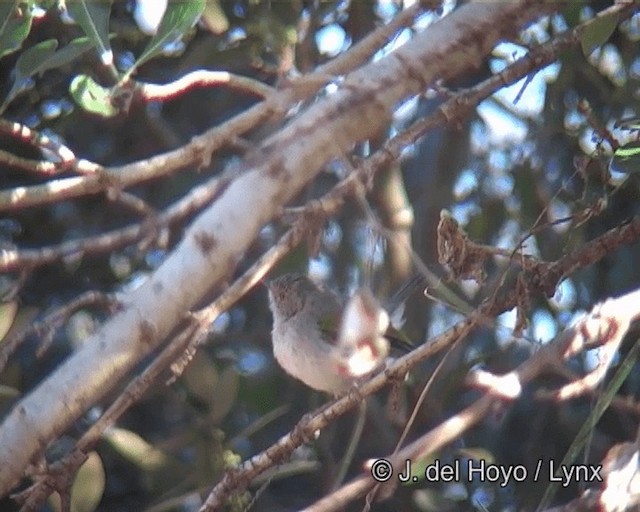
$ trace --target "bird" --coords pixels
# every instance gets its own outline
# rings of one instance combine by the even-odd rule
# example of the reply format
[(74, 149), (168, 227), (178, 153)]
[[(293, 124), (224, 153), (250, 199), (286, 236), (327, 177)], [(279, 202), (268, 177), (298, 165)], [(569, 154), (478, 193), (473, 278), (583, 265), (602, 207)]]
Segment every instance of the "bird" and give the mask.
[[(406, 351), (413, 348), (390, 325), (388, 313), (366, 288), (358, 290), (345, 306), (335, 293), (317, 284), (304, 274), (288, 273), (271, 280), (268, 284), (269, 306), (273, 315), (272, 339), (274, 356), (279, 365), (290, 375), (313, 389), (338, 396), (348, 390), (362, 377), (382, 367), (389, 353), (391, 341)], [(393, 307), (421, 283), (423, 279), (414, 276), (389, 300)]]

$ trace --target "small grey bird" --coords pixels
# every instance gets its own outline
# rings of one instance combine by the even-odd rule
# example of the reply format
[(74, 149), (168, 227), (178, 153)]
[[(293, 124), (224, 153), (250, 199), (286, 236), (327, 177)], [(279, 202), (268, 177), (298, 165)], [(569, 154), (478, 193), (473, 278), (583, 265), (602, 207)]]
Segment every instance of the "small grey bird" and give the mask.
[[(272, 336), (274, 355), (278, 363), (287, 373), (314, 389), (337, 395), (349, 389), (358, 378), (369, 373), (382, 366), (389, 352), (389, 342), (386, 337), (390, 318), (369, 292), (359, 291), (347, 305), (345, 310), (336, 294), (319, 286), (303, 274), (286, 274), (275, 279), (268, 284), (270, 308), (274, 318)], [(405, 295), (423, 281), (419, 278), (413, 278), (398, 292)]]

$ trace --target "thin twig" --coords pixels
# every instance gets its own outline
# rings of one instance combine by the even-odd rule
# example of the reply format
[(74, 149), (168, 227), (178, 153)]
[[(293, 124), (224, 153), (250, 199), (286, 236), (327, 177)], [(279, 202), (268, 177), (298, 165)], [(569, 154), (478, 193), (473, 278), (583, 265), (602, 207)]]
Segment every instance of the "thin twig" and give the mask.
[(229, 88), (252, 94), (261, 98), (265, 98), (274, 93), (275, 89), (257, 80), (223, 71), (199, 70), (187, 74), (168, 84), (157, 84), (136, 82), (134, 91), (137, 98), (144, 101), (165, 101), (185, 93), (195, 88), (219, 86), (225, 85)]
[(144, 222), (95, 236), (78, 239), (51, 246), (35, 249), (24, 250), (0, 249), (0, 272), (12, 271), (28, 267), (35, 267), (44, 265), (72, 255), (91, 255), (100, 254), (123, 247), (140, 240), (150, 232), (165, 226), (169, 226), (193, 214), (211, 202), (232, 177), (228, 174), (227, 177), (214, 177), (204, 184), (196, 187), (164, 212), (158, 214), (156, 218), (152, 217), (153, 225)]

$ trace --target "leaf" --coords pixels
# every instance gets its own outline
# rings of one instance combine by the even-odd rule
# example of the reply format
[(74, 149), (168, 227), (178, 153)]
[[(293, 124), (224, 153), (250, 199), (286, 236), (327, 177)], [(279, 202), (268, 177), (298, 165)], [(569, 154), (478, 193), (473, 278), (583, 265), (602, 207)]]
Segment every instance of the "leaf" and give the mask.
[(17, 60), (15, 68), (17, 73), (16, 82), (22, 77), (31, 76), (47, 69), (46, 66), (48, 60), (55, 51), (59, 42), (55, 39), (48, 39), (37, 44), (24, 51)]
[(590, 55), (595, 49), (603, 45), (609, 38), (617, 26), (619, 17), (617, 12), (610, 12), (598, 16), (586, 24), (579, 37), (583, 54), (586, 56)]
[(640, 173), (640, 141), (634, 141), (623, 146), (617, 149), (609, 165), (610, 170), (627, 174), (633, 174)]
[[(90, 452), (75, 476), (71, 489), (70, 496), (70, 505), (68, 509), (71, 512), (92, 512), (97, 509), (104, 493), (106, 480), (104, 466), (100, 456), (95, 452)], [(59, 494), (52, 494), (48, 500), (51, 509), (57, 512), (63, 510)]]
[(0, 341), (2, 341), (12, 325), (16, 316), (18, 308), (18, 302), (13, 301), (0, 304)]
[(235, 367), (231, 365), (221, 371), (216, 387), (212, 390), (213, 400), (213, 409), (211, 413), (211, 419), (214, 424), (220, 423), (227, 415), (231, 410), (236, 401), (239, 388), (239, 376)]
[(105, 117), (114, 117), (119, 111), (111, 104), (111, 89), (105, 88), (98, 84), (90, 77), (86, 75), (77, 75), (70, 85), (69, 90), (71, 95), (79, 106), (89, 112)]
[(26, 306), (22, 306), (17, 313), (9, 330), (2, 339), (12, 336), (26, 328), (34, 322), (40, 311), (38, 308), (30, 307)]
[(35, 83), (31, 76), (46, 71), (46, 64), (58, 45), (57, 40), (51, 39), (42, 42), (27, 50), (20, 55), (13, 71), (13, 82), (11, 88), (7, 94), (3, 103), (0, 107), (0, 112), (4, 111), (8, 104), (14, 100), (17, 96), (33, 87)]
[(206, 6), (202, 16), (205, 26), (215, 35), (221, 35), (229, 29), (230, 23), (221, 5), (219, 0), (209, 0), (206, 4)]
[(18, 2), (0, 2), (0, 42), (0, 58), (17, 50), (28, 35), (30, 31), (32, 19), (31, 10), (25, 7), (18, 8)]
[(0, 399), (8, 398), (9, 399), (13, 399), (19, 397), (21, 394), (19, 390), (14, 387), (13, 387), (6, 385), (0, 384)]
[(138, 434), (129, 430), (115, 427), (110, 429), (104, 436), (105, 439), (115, 451), (127, 460), (145, 471), (154, 471), (171, 463), (171, 459), (165, 452), (149, 443)]
[(580, 1), (574, 1), (569, 3), (565, 9), (563, 9), (562, 15), (567, 23), (568, 27), (573, 28), (580, 24), (580, 16), (582, 11), (584, 7), (584, 2)]
[(180, 37), (196, 23), (205, 8), (206, 0), (189, 0), (187, 1), (173, 1), (169, 3), (156, 33), (149, 42), (147, 46), (128, 74), (146, 62), (160, 54), (166, 44), (173, 42)]
[(184, 373), (183, 377), (185, 385), (190, 394), (203, 404), (210, 408), (214, 400), (219, 378), (219, 372), (213, 361), (205, 353), (198, 353), (193, 359)]
[(48, 70), (62, 66), (67, 64), (92, 47), (91, 41), (86, 37), (74, 39), (67, 46), (56, 52), (58, 41), (54, 39), (45, 40), (24, 51), (17, 60), (14, 70), (14, 77), (12, 86), (0, 108), (0, 112), (22, 92), (29, 88), (30, 78), (34, 75), (43, 73)]
[(75, 39), (70, 42), (66, 46), (55, 52), (47, 62), (43, 63), (42, 69), (37, 72), (41, 73), (47, 70), (63, 66), (71, 62), (78, 57), (89, 50), (94, 46), (88, 37), (81, 37)]
[(113, 66), (113, 53), (110, 46), (109, 35), (109, 21), (111, 5), (111, 0), (67, 0), (67, 9), (73, 18), (81, 27), (93, 44), (99, 51), (101, 60), (105, 66)]
[(105, 486), (105, 473), (101, 458), (96, 452), (91, 452), (88, 456), (88, 458), (79, 470), (77, 474), (71, 490), (71, 510), (75, 512), (90, 512), (96, 509), (101, 501)]

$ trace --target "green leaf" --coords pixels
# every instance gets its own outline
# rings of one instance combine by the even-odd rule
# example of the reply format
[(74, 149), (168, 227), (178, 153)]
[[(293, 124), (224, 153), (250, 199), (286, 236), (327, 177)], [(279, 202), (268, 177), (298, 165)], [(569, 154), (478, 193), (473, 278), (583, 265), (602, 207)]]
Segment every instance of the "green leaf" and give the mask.
[(111, 0), (67, 0), (67, 7), (68, 11), (74, 19), (81, 27), (93, 44), (99, 51), (101, 60), (105, 66), (113, 66), (113, 54), (110, 46), (109, 35), (109, 21), (111, 5)]
[(206, 4), (206, 6), (202, 16), (203, 21), (206, 26), (213, 34), (218, 35), (222, 34), (229, 29), (230, 23), (220, 3), (220, 0), (209, 0)]
[(583, 54), (586, 56), (590, 55), (595, 49), (603, 45), (609, 38), (617, 26), (619, 17), (617, 12), (611, 12), (596, 17), (587, 24), (586, 24), (579, 37)]
[(178, 0), (169, 3), (156, 33), (149, 42), (147, 46), (137, 61), (128, 73), (130, 74), (141, 65), (160, 54), (166, 44), (173, 42), (180, 37), (195, 24), (200, 17), (205, 7), (206, 0), (192, 0), (184, 1)]
[(48, 39), (37, 44), (24, 51), (17, 60), (15, 70), (22, 77), (30, 76), (39, 73), (49, 68), (46, 67), (48, 60), (56, 50), (59, 42), (55, 39)]
[(82, 37), (74, 40), (58, 51), (56, 51), (58, 41), (54, 39), (45, 40), (24, 51), (17, 60), (14, 70), (14, 77), (12, 86), (0, 108), (0, 112), (23, 91), (29, 88), (29, 79), (36, 74), (41, 74), (48, 70), (56, 68), (67, 64), (92, 47), (91, 41), (87, 38)]
[(15, 74), (12, 86), (0, 108), (0, 112), (4, 111), (8, 104), (18, 95), (31, 87), (30, 81), (30, 77), (44, 70), (47, 61), (56, 50), (58, 43), (56, 39), (50, 39), (41, 42), (23, 52), (18, 59), (14, 70)]
[(231, 410), (236, 401), (239, 388), (239, 374), (234, 366), (230, 365), (221, 371), (214, 393), (212, 393), (213, 401), (211, 415), (211, 420), (215, 425), (223, 420)]
[(0, 384), (0, 399), (13, 399), (19, 397), (21, 394), (17, 388), (6, 385)]
[(4, 2), (0, 1), (0, 58), (17, 50), (28, 35), (30, 31), (32, 19), (31, 11), (25, 4), (18, 2)]
[(12, 325), (16, 316), (18, 309), (18, 304), (16, 301), (0, 303), (0, 341), (2, 341)]
[(105, 117), (114, 117), (119, 111), (111, 104), (111, 89), (105, 88), (98, 84), (90, 77), (86, 75), (77, 75), (70, 85), (70, 93), (78, 105), (87, 111)]
[(627, 174), (633, 174), (640, 173), (640, 141), (634, 141), (621, 147), (616, 150), (609, 166), (610, 170)]
[(157, 448), (135, 432), (122, 428), (112, 427), (104, 437), (105, 441), (120, 455), (125, 459), (145, 471), (155, 471), (171, 462), (171, 457), (162, 450)]
[(96, 510), (102, 498), (105, 489), (106, 477), (104, 467), (100, 456), (95, 452), (90, 452), (86, 460), (77, 473), (71, 489), (71, 511), (76, 512), (91, 512)]
[(71, 62), (84, 53), (91, 49), (93, 45), (89, 38), (85, 37), (81, 37), (73, 40), (64, 47), (57, 51), (43, 64), (38, 72), (41, 73), (47, 70), (63, 66)]
[(213, 361), (204, 353), (202, 354), (198, 353), (190, 363), (183, 375), (185, 385), (190, 395), (203, 404), (211, 407), (216, 393), (219, 377), (219, 372)]
[(569, 3), (566, 8), (562, 12), (562, 16), (564, 17), (568, 27), (573, 28), (577, 26), (580, 22), (580, 15), (584, 6), (585, 2), (581, 0), (582, 1), (574, 1)]

